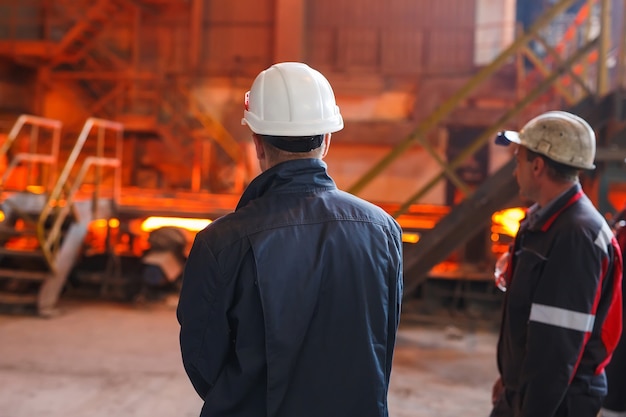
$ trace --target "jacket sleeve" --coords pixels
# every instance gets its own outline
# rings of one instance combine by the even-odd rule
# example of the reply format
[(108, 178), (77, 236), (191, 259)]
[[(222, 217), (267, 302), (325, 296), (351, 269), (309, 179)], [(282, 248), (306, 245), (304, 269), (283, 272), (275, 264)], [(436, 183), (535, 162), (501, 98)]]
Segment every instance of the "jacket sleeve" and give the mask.
[(393, 243), (390, 247), (390, 256), (391, 260), (390, 269), (390, 286), (394, 290), (389, 292), (389, 321), (388, 326), (390, 334), (387, 340), (387, 354), (386, 381), (389, 382), (390, 378), (394, 350), (401, 312), (401, 308), (403, 293), (403, 274), (402, 251), (402, 244), (401, 231), (400, 227), (396, 223), (396, 234), (393, 234), (391, 240)]
[(397, 288), (396, 313), (396, 333), (398, 328), (400, 319), (401, 312), (401, 308), (403, 296), (404, 285), (403, 276), (403, 251), (402, 234), (402, 230), (398, 224), (397, 226), (398, 230), (398, 234), (396, 238), (397, 258), (396, 276)]
[(207, 245), (203, 240), (196, 237), (186, 264), (183, 277), (183, 282), (177, 312), (177, 316), (180, 326), (180, 344), (183, 363), (186, 372), (193, 386), (201, 398), (205, 398), (213, 386), (222, 367), (229, 349), (230, 341), (228, 321), (224, 309), (223, 284), (215, 257)]
[(589, 333), (593, 330), (596, 299), (600, 290), (604, 252), (582, 230), (573, 230), (557, 237), (547, 259), (542, 260), (543, 265), (534, 271), (538, 276), (530, 308), (526, 346), (526, 355), (522, 364), (520, 387), (521, 415), (527, 417), (553, 416), (563, 399), (580, 360)]

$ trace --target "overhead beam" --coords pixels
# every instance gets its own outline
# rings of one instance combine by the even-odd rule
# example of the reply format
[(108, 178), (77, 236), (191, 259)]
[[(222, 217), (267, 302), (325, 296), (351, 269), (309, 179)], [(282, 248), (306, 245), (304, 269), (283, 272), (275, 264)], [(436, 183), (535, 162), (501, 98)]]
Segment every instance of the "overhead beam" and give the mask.
[(573, 0), (561, 0), (539, 18), (528, 31), (518, 38), (490, 64), (484, 67), (453, 95), (443, 103), (412, 132), (403, 142), (398, 145), (367, 172), (364, 176), (348, 189), (349, 193), (357, 194), (363, 190), (366, 186), (394, 161), (414, 144), (418, 139), (431, 131), (434, 127), (448, 116), (457, 107), (460, 102), (466, 98), (481, 84), (491, 76), (518, 51), (520, 47), (528, 43), (537, 32), (548, 25), (556, 17), (573, 4)]
[(136, 80), (157, 80), (157, 76), (153, 73), (149, 72), (121, 71), (55, 71), (50, 74), (50, 79), (75, 80), (111, 80), (115, 81)]

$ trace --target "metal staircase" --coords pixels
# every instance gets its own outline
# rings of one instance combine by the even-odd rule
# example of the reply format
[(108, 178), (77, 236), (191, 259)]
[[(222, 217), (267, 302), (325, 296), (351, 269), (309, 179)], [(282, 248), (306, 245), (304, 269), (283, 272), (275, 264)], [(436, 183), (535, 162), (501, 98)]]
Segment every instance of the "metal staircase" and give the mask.
[(56, 46), (52, 58), (48, 64), (51, 68), (61, 64), (75, 64), (85, 56), (94, 45), (98, 37), (105, 29), (107, 25), (113, 22), (113, 17), (126, 9), (126, 3), (122, 0), (98, 0), (92, 4), (78, 21), (73, 24)]
[[(103, 42), (96, 42), (98, 37), (116, 17), (128, 12), (140, 17), (143, 6), (141, 2), (126, 0), (99, 0), (90, 6), (80, 19), (69, 29), (59, 43), (55, 57), (48, 66), (51, 78), (72, 79), (84, 98), (90, 114), (107, 119), (123, 121), (129, 125), (134, 125), (135, 120), (148, 121), (152, 125), (142, 127), (142, 132), (151, 131), (162, 140), (174, 162), (186, 168), (191, 168), (192, 191), (199, 191), (202, 187), (200, 175), (201, 167), (208, 163), (198, 160), (198, 143), (209, 140), (221, 148), (234, 165), (242, 159), (240, 146), (219, 121), (210, 115), (193, 95), (190, 84), (184, 75), (179, 75), (138, 72), (133, 68), (132, 51), (124, 56), (113, 50), (113, 46)], [(68, 2), (61, 2), (72, 9)]]
[[(573, 0), (561, 0), (539, 17), (533, 26), (519, 37), (489, 65), (483, 68), (449, 99), (437, 108), (435, 112), (423, 120), (411, 134), (384, 157), (350, 188), (351, 192), (358, 193), (383, 171), (398, 157), (416, 143), (421, 145), (439, 162), (441, 169), (425, 186), (410, 196), (393, 215), (398, 218), (438, 183), (447, 178), (465, 193), (465, 199), (459, 204), (431, 230), (423, 234), (415, 245), (404, 245), (405, 294), (409, 296), (427, 279), (431, 269), (490, 223), (492, 214), (510, 204), (517, 194), (517, 186), (513, 174), (514, 164), (511, 160), (489, 178), (477, 189), (472, 192), (455, 173), (456, 168), (495, 137), (496, 132), (513, 123), (515, 117), (524, 112), (532, 115), (548, 109), (576, 107), (574, 111), (589, 118), (592, 125), (597, 129), (616, 113), (597, 113), (608, 92), (606, 73), (608, 50), (607, 28), (598, 36), (591, 39), (581, 33), (587, 34), (587, 19), (591, 14), (588, 7), (602, 7), (603, 22), (607, 21), (607, 0), (592, 1), (580, 10), (579, 14), (559, 45), (552, 47), (540, 34), (553, 20), (573, 4)], [(471, 96), (472, 92), (516, 54), (521, 54), (536, 66), (537, 71), (531, 71), (524, 84), (525, 90), (518, 101), (452, 161), (444, 161), (425, 139), (427, 134), (446, 119), (459, 104)], [(547, 57), (537, 58), (527, 45), (534, 40), (540, 42), (547, 49)], [(611, 138), (600, 139), (605, 142)]]
[[(106, 35), (112, 33), (119, 34), (119, 30), (138, 31), (141, 19), (154, 13), (167, 13), (168, 8), (193, 12), (193, 6), (183, 1), (172, 2), (145, 0), (64, 0), (51, 3), (48, 8), (33, 0), (27, 0), (33, 2), (33, 21), (19, 23), (37, 28), (40, 38), (29, 42), (39, 42), (42, 51), (35, 60), (20, 54), (27, 49), (18, 31), (0, 45), (0, 53), (20, 62), (26, 62), (39, 68), (38, 80), (48, 87), (58, 82), (64, 84), (71, 83), (87, 114), (104, 119), (120, 121), (133, 130), (153, 134), (163, 142), (172, 158), (172, 162), (186, 169), (190, 167), (189, 162), (198, 156), (197, 147), (204, 142), (215, 144), (226, 156), (221, 163), (236, 164), (242, 159), (240, 146), (219, 121), (203, 108), (193, 94), (189, 74), (178, 73), (174, 74), (155, 68), (144, 69), (138, 59), (146, 46), (139, 41), (126, 44), (117, 44)], [(195, 176), (192, 182), (194, 192), (203, 188), (199, 177), (200, 167), (209, 165), (196, 159), (191, 174)], [(25, 5), (5, 0), (3, 6), (10, 16), (19, 16)], [(65, 126), (65, 134), (74, 137), (81, 125)], [(235, 178), (234, 184), (242, 182)]]
[(447, 258), (450, 252), (466, 242), (482, 229), (490, 223), (492, 213), (505, 207), (514, 200), (518, 193), (518, 187), (513, 174), (515, 166), (515, 161), (511, 160), (482, 184), (471, 196), (452, 208), (450, 212), (438, 222), (436, 226), (425, 233), (414, 246), (405, 247), (404, 254), (404, 264), (405, 284), (404, 291), (406, 295), (412, 294), (427, 277), (428, 271)]
[[(426, 232), (414, 246), (404, 247), (405, 296), (410, 297), (427, 279), (431, 270), (438, 264), (445, 261), (452, 251), (457, 249), (490, 224), (492, 214), (504, 208), (519, 205), (518, 196), (518, 186), (514, 176), (515, 160), (513, 158), (490, 177), (467, 198), (457, 205), (431, 229)], [(595, 96), (588, 96), (567, 110), (579, 115), (586, 119), (596, 130), (605, 128), (608, 121), (617, 116), (619, 110), (624, 102), (624, 94), (620, 89), (606, 96), (599, 103)], [(605, 147), (599, 147), (596, 157), (596, 162), (611, 161), (619, 157), (623, 163), (625, 152)], [(626, 142), (626, 127), (610, 134), (606, 143)], [(480, 276), (491, 276), (491, 270), (487, 273)]]
[[(114, 217), (120, 197), (121, 181), (120, 173), (121, 145), (123, 129), (121, 124), (105, 120), (90, 118), (86, 122), (65, 165), (54, 182), (54, 186), (37, 194), (24, 191), (0, 195), (0, 201), (4, 218), (0, 225), (0, 310), (31, 311), (43, 316), (52, 315), (67, 278), (82, 249), (89, 223), (96, 219), (108, 219)], [(112, 137), (116, 145), (116, 154), (111, 157), (104, 156), (105, 142)], [(95, 141), (95, 155), (83, 155), (87, 139)], [(114, 171), (110, 181), (104, 181), (103, 170), (106, 166)], [(31, 116), (22, 116), (29, 122), (41, 122)], [(10, 143), (2, 148), (5, 154), (10, 147)], [(57, 137), (60, 125), (54, 124)], [(87, 181), (88, 176), (93, 170), (91, 181)], [(11, 134), (7, 142), (14, 142)], [(44, 121), (49, 125), (53, 125), (53, 121)], [(20, 132), (16, 126), (12, 131)], [(85, 185), (89, 185), (88, 190), (84, 191)], [(106, 191), (104, 185), (110, 185)], [(17, 127), (22, 119), (18, 119)], [(79, 156), (83, 157), (79, 164)]]

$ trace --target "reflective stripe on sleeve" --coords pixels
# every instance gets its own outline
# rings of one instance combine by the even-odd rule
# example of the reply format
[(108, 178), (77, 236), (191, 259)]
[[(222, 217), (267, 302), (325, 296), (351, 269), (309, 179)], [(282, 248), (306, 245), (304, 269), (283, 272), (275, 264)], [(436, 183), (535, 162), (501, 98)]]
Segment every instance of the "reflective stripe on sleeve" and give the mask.
[(613, 237), (613, 233), (606, 222), (599, 231), (594, 243), (606, 254), (609, 246), (611, 245), (611, 240)]
[(592, 331), (595, 318), (595, 315), (587, 314), (565, 309), (533, 303), (531, 307), (530, 317), (530, 321), (552, 325), (558, 327), (575, 330), (583, 332), (590, 332)]

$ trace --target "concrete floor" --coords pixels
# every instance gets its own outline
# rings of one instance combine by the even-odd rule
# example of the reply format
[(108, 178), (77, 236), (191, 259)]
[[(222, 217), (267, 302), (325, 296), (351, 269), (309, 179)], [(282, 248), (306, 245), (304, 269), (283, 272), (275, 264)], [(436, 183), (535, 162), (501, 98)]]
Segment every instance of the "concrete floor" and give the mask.
[[(175, 318), (173, 304), (138, 308), (127, 305), (99, 301), (63, 300), (61, 304), (62, 315), (49, 319), (21, 316), (0, 316), (0, 417), (171, 417), (190, 417), (199, 415), (201, 403), (183, 371), (178, 350), (178, 325)], [(497, 335), (491, 332), (472, 332), (449, 326), (418, 326), (403, 323), (398, 339), (389, 398), (391, 417), (428, 417), (487, 416), (490, 409), (490, 389), (496, 374), (494, 354)]]

